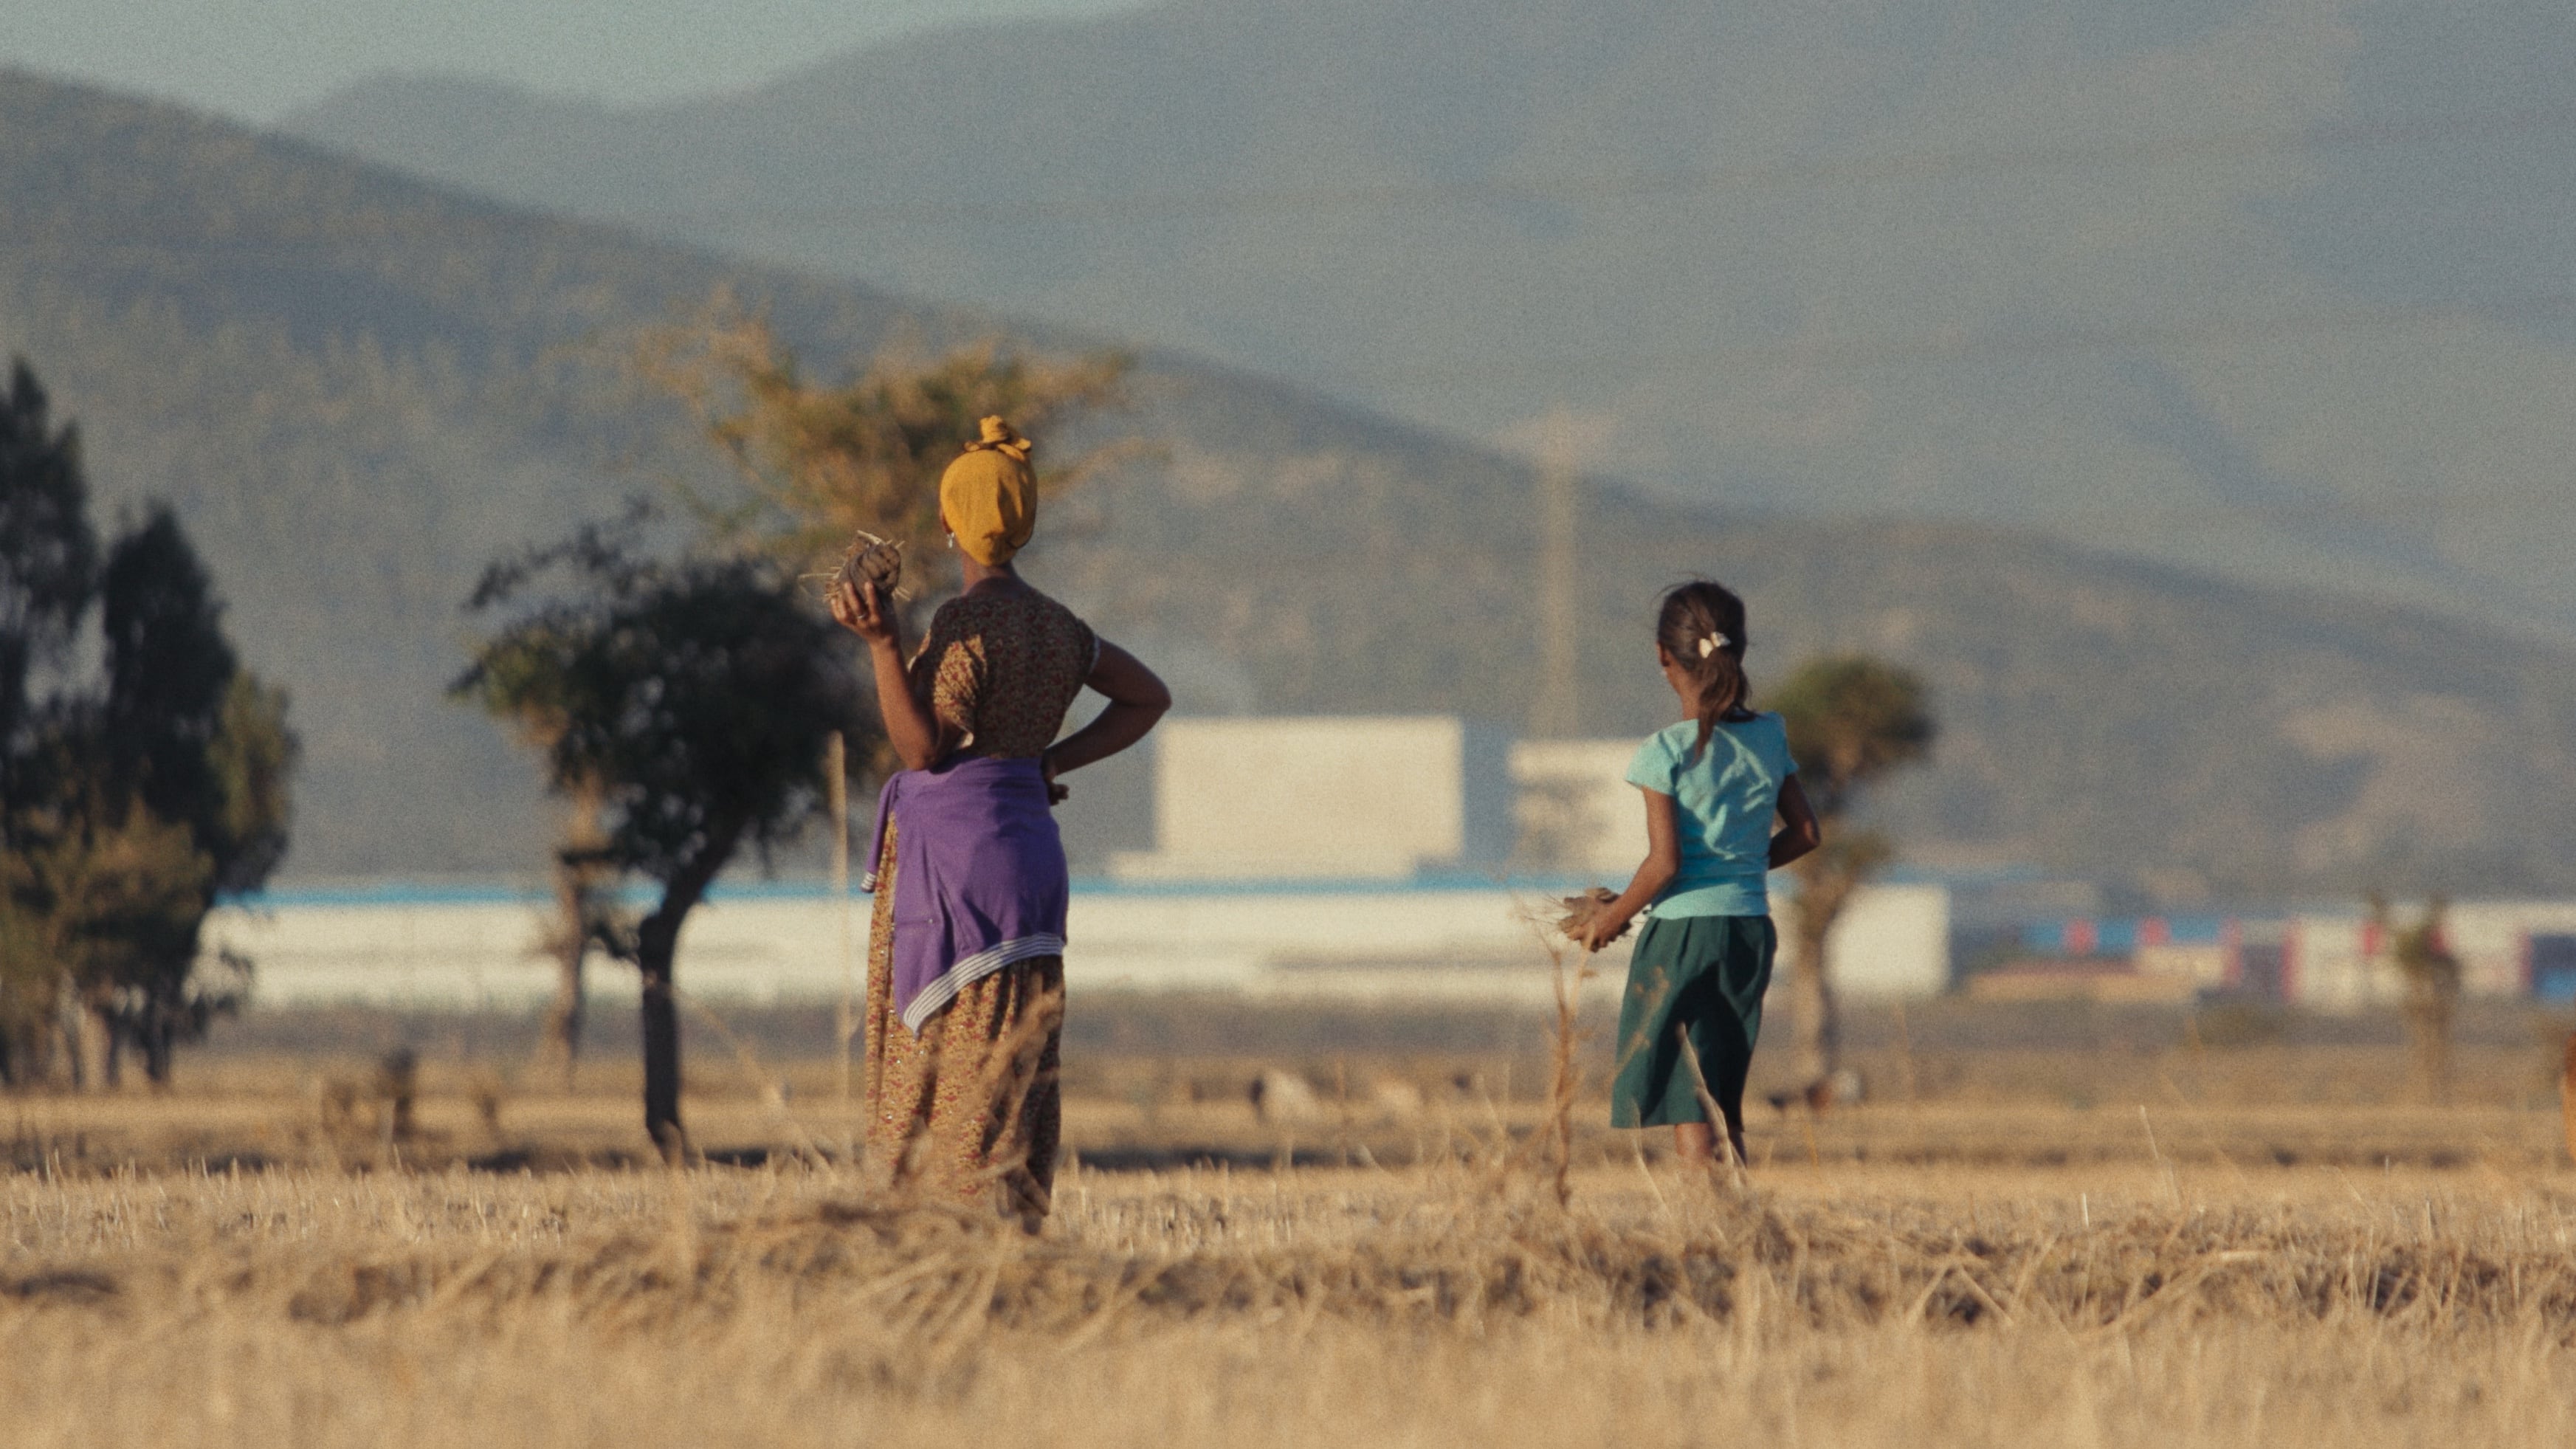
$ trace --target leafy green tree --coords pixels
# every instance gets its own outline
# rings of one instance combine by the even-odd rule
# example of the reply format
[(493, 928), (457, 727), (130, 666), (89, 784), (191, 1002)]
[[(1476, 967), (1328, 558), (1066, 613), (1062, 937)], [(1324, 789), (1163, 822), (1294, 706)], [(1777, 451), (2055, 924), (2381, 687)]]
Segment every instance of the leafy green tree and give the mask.
[(97, 811), (83, 812), (22, 860), (46, 902), (44, 944), (78, 1013), (72, 1056), (74, 1082), (82, 1087), (114, 1084), (120, 1048), (130, 1044), (142, 1049), (151, 1081), (167, 1082), (173, 1045), (201, 1033), (213, 1016), (238, 1005), (242, 962), (226, 962), (221, 983), (196, 970), (200, 928), (212, 898), (213, 865), (188, 828), (138, 808), (113, 818)]
[(1923, 683), (1913, 672), (1862, 654), (1823, 657), (1804, 664), (1765, 702), (1782, 716), (1803, 789), (1823, 828), (1823, 846), (1790, 866), (1798, 888), (1787, 913), (1795, 951), (1790, 986), (1795, 1070), (1807, 1084), (1827, 1080), (1836, 1067), (1839, 1047), (1838, 1017), (1827, 952), (1831, 930), (1854, 895), (1894, 854), (1884, 834), (1850, 823), (1868, 790), (1887, 774), (1927, 758), (1937, 731)]
[(763, 852), (793, 837), (820, 805), (825, 739), (848, 722), (856, 695), (836, 629), (800, 599), (793, 574), (760, 558), (646, 557), (640, 517), (620, 526), (586, 528), (569, 541), (490, 568), (468, 605), (475, 612), (508, 610), (508, 620), (481, 643), (453, 690), (542, 740), (548, 786), (567, 797), (594, 788), (605, 810), (596, 858), (620, 874), (639, 875), (659, 884), (660, 900), (617, 945), (641, 974), (645, 1129), (667, 1160), (682, 1160), (688, 1148), (679, 1110), (681, 1067), (674, 958), (681, 926), (721, 871), (746, 844)]
[(212, 843), (215, 888), (219, 895), (245, 895), (262, 888), (281, 862), (289, 846), (292, 812), (290, 782), (302, 748), (288, 722), (289, 700), (286, 692), (247, 670), (236, 673), (226, 690), (218, 729), (207, 751), (217, 798), (206, 839)]
[(162, 822), (180, 831), (199, 860), (184, 888), (175, 874), (164, 897), (173, 912), (169, 927), (149, 944), (83, 976), (83, 989), (113, 1026), (111, 1041), (140, 1049), (151, 1081), (167, 1082), (174, 1046), (202, 1035), (213, 1015), (238, 1005), (238, 991), (210, 990), (198, 974), (200, 926), (217, 895), (258, 890), (284, 854), (288, 804), (285, 786), (298, 746), (285, 721), (285, 697), (242, 669), (226, 633), (210, 576), (171, 510), (157, 505), (111, 548), (99, 582), (106, 687), (96, 713), (95, 786), (100, 827), (147, 830)]
[(97, 545), (87, 514), (88, 494), (76, 427), (51, 423), (49, 397), (24, 359), (13, 359), (7, 391), (0, 398), (0, 844), (15, 845), (24, 813), (43, 784), (29, 777), (36, 752), (32, 735), (39, 723), (34, 685), (39, 672), (62, 664), (92, 603)]
[(110, 549), (99, 589), (106, 687), (98, 724), (111, 806), (138, 804), (165, 819), (184, 823), (200, 841), (213, 848), (223, 833), (223, 800), (211, 753), (240, 663), (224, 632), (208, 574), (170, 509), (159, 505)]
[[(228, 959), (204, 970), (199, 936), (218, 894), (255, 891), (284, 855), (295, 744), (282, 695), (240, 668), (207, 572), (171, 511), (156, 506), (97, 563), (74, 430), (50, 427), (43, 391), (21, 361), (0, 419), (0, 621), (0, 846), (0, 1078), (53, 1075), (57, 1058), (70, 1057), (76, 1082), (113, 1081), (120, 1048), (137, 1047), (153, 1082), (167, 1082), (174, 1046), (202, 1034), (213, 1016), (238, 1004), (248, 964)], [(37, 666), (62, 667), (93, 602), (101, 606), (103, 676), (91, 685), (73, 679), (40, 701), (29, 685)], [(73, 1052), (60, 1051), (65, 1016), (81, 1022)]]
[(13, 359), (6, 391), (0, 395), (0, 1080), (17, 1081), (44, 1067), (40, 1055), (56, 1016), (63, 975), (31, 850), (41, 845), (39, 801), (48, 791), (40, 739), (45, 711), (35, 689), (40, 673), (60, 666), (75, 640), (92, 600), (96, 555), (77, 429), (53, 424), (47, 394), (24, 359)]

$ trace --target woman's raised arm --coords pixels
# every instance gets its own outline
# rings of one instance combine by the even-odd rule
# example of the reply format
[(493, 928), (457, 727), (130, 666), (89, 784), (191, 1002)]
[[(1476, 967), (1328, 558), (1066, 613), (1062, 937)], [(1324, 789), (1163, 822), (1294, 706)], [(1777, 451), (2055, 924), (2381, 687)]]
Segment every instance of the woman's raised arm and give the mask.
[(845, 581), (835, 588), (828, 599), (834, 619), (868, 643), (880, 712), (889, 740), (907, 770), (927, 769), (938, 760), (948, 743), (926, 699), (914, 691), (902, 655), (900, 613), (887, 604), (872, 581), (854, 586)]

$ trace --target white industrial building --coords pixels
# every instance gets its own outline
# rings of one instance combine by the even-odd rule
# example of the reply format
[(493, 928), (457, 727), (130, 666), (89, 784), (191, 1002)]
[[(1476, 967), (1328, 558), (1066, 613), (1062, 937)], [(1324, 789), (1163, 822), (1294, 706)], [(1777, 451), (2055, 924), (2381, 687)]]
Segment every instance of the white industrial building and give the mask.
[(1499, 870), (1513, 847), (1510, 741), (1504, 733), (1450, 716), (1187, 718), (1165, 720), (1153, 736), (1155, 845), (1151, 851), (1123, 853), (1113, 864), (1113, 874), (1125, 880), (1410, 880), (1428, 871)]
[[(1067, 973), (1079, 987), (1293, 996), (1448, 998), (1533, 1004), (1549, 1000), (1549, 942), (1543, 928), (1558, 910), (1552, 889), (1504, 886), (1241, 883), (1181, 886), (1078, 882), (1068, 925)], [(282, 894), (256, 907), (227, 906), (208, 920), (208, 949), (235, 949), (255, 960), (254, 1006), (358, 1002), (422, 1010), (525, 1009), (548, 998), (555, 968), (540, 952), (547, 901), (502, 890), (426, 892), (354, 887)], [(772, 1003), (833, 1000), (863, 977), (870, 899), (856, 896), (845, 907), (815, 885), (720, 893), (690, 915), (679, 949), (680, 986), (700, 999)], [(1893, 885), (1861, 891), (1835, 930), (1836, 981), (1853, 998), (1927, 996), (1947, 989), (1947, 893), (1936, 887)], [(607, 962), (593, 967), (591, 987), (607, 1000), (633, 1000), (634, 974)], [(1595, 962), (1607, 991), (1626, 967), (1624, 942)]]
[(1516, 742), (1511, 749), (1509, 771), (1514, 793), (1516, 840), (1521, 858), (1543, 866), (1587, 874), (1623, 877), (1641, 861), (1647, 840), (1641, 791), (1625, 781), (1625, 772), (1638, 747), (1638, 740), (1607, 740), (1532, 740)]
[[(1582, 884), (1622, 885), (1644, 854), (1643, 803), (1622, 778), (1635, 741), (1521, 742), (1450, 717), (1169, 720), (1156, 734), (1155, 849), (1119, 857), (1109, 880), (1076, 882), (1069, 924), (1068, 973), (1077, 984), (1138, 989), (1543, 1002), (1551, 993), (1547, 934), (1560, 894)], [(209, 948), (237, 948), (258, 962), (254, 1001), (275, 1004), (358, 1000), (423, 1008), (526, 1007), (552, 992), (552, 967), (539, 953), (546, 899), (500, 888), (430, 889), (356, 885), (276, 894), (256, 908), (225, 908), (209, 924)], [(721, 888), (686, 923), (677, 967), (682, 989), (708, 1000), (832, 1000), (863, 973), (869, 899), (835, 900), (811, 883)], [(1887, 885), (1861, 891), (1838, 924), (1832, 947), (1838, 982), (1853, 997), (1932, 995), (1949, 987), (1949, 897), (1940, 886)], [(603, 995), (632, 998), (632, 973), (610, 965), (592, 973)], [(1597, 990), (1613, 992), (1626, 962), (1624, 945), (1603, 958)]]
[[(1844, 997), (1857, 1000), (1917, 999), (1942, 994), (1953, 984), (1950, 944), (1950, 892), (1946, 887), (1928, 884), (1884, 884), (1862, 887), (1849, 899), (1826, 944), (1835, 984)], [(1796, 953), (1786, 922), (1781, 878), (1774, 877), (1774, 918), (1782, 923), (1780, 960), (1774, 981), (1786, 976)]]
[[(2522, 901), (2464, 901), (2450, 905), (2444, 915), (2443, 940), (2461, 964), (2463, 995), (2484, 998), (2538, 997), (2554, 1001), (2576, 1000), (2576, 902)], [(2404, 999), (2405, 983), (2373, 923), (2359, 913), (2299, 915), (2290, 919), (2282, 933), (2280, 979), (2281, 996), (2291, 1003), (2323, 1011), (2346, 1012), (2395, 1005)], [(2412, 922), (2415, 906), (2400, 906), (2399, 919)]]

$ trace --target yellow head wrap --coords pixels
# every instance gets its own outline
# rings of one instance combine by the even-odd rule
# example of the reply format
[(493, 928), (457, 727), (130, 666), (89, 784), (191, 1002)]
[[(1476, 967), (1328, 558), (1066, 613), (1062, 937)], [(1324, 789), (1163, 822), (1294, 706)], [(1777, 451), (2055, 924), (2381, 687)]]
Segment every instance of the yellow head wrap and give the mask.
[(941, 511), (961, 550), (987, 567), (1000, 567), (1029, 542), (1034, 529), (1038, 493), (1029, 460), (1031, 445), (997, 415), (980, 420), (981, 438), (966, 444), (965, 452), (945, 469), (940, 484)]

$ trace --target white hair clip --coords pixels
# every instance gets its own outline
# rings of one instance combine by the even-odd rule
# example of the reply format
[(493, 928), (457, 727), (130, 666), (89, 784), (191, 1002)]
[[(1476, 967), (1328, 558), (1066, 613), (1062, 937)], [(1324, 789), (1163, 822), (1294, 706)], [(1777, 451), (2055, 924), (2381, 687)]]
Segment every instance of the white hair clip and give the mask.
[(1717, 650), (1726, 646), (1731, 642), (1723, 633), (1713, 633), (1698, 642), (1698, 655), (1705, 660)]

